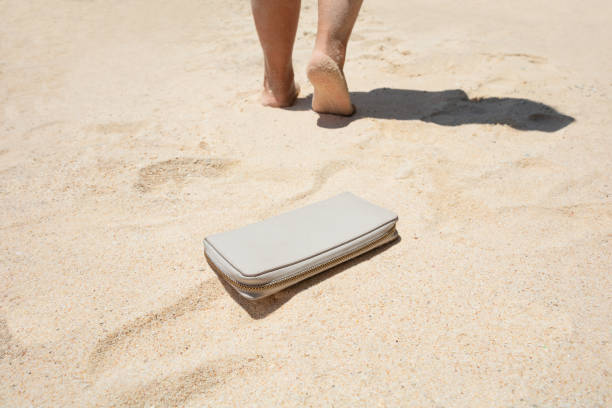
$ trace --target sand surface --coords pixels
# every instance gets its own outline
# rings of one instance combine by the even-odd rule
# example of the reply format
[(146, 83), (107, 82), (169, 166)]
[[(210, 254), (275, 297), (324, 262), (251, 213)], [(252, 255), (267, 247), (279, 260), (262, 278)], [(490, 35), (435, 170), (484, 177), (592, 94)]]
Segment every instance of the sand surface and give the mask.
[[(366, 1), (356, 26), (345, 71), (358, 113), (350, 119), (319, 115), (309, 109), (312, 90), (304, 74), (314, 38), (316, 3), (304, 0), (294, 64), (303, 91), (294, 109), (262, 108), (257, 102), (262, 81), (262, 59), (247, 1), (67, 0), (0, 0), (0, 406), (248, 406), (609, 407), (612, 402), (612, 284), (612, 34), (610, 1), (513, 2), (418, 0)], [(398, 213), (400, 241), (255, 304), (243, 301), (224, 287), (203, 259), (202, 237), (268, 217), (348, 190)]]

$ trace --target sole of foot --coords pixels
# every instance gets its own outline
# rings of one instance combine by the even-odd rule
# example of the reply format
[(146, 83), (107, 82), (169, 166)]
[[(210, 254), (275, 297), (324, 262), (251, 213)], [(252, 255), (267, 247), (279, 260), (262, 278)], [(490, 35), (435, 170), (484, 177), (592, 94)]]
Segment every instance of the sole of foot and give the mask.
[(355, 109), (351, 102), (345, 78), (342, 71), (334, 60), (328, 56), (319, 52), (314, 52), (307, 69), (307, 75), (314, 88), (314, 93), (312, 103), (312, 108), (315, 112), (348, 116), (352, 115)]

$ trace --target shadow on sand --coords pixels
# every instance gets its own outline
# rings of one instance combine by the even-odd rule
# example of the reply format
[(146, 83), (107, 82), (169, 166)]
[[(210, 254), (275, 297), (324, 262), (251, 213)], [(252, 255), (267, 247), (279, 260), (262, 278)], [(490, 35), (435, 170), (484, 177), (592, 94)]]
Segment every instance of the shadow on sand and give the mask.
[[(419, 120), (445, 126), (455, 126), (467, 124), (503, 124), (522, 131), (534, 131), (555, 132), (575, 121), (572, 117), (560, 113), (548, 105), (521, 98), (480, 98), (470, 99), (464, 90), (449, 90), (436, 92), (385, 88), (379, 88), (368, 92), (351, 92), (351, 99), (357, 109), (355, 114), (349, 117), (321, 114), (317, 122), (318, 126), (325, 128), (342, 128), (361, 118), (370, 118), (404, 120)], [(310, 110), (312, 95), (297, 100), (295, 105), (285, 109), (294, 110)]]
[(222, 278), (218, 277), (228, 294), (254, 319), (258, 320), (264, 318), (279, 308), (297, 294), (318, 284), (323, 281), (356, 265), (373, 257), (401, 241), (401, 236), (397, 239), (373, 250), (321, 273), (298, 283), (266, 298), (254, 301), (245, 299), (240, 295)]

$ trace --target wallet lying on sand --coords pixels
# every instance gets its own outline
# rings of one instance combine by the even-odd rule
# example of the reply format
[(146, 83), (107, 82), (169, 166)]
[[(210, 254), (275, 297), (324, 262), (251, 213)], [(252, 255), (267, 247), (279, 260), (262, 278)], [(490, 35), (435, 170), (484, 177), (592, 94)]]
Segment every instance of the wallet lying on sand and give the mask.
[(209, 236), (204, 239), (205, 255), (209, 264), (221, 278), (225, 280), (243, 296), (249, 299), (258, 299), (272, 294), (300, 281), (338, 265), (397, 238), (395, 226), (398, 218), (396, 214), (366, 201), (350, 193), (343, 194), (234, 230)]

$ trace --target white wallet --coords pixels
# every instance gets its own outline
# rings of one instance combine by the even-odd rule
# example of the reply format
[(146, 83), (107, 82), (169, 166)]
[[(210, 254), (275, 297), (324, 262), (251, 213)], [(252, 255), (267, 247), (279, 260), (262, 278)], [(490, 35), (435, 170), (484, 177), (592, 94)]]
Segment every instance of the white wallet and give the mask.
[(234, 230), (208, 236), (204, 240), (205, 256), (212, 269), (243, 296), (249, 299), (263, 298), (396, 239), (398, 235), (395, 226), (398, 218), (396, 214), (347, 192), (325, 200)]

